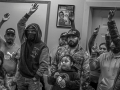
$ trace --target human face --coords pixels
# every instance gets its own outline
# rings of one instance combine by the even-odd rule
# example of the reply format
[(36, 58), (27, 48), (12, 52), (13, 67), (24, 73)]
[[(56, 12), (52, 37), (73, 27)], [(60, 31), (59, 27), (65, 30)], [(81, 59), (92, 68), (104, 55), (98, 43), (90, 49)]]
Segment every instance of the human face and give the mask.
[(68, 37), (68, 45), (73, 48), (77, 46), (79, 41), (79, 38), (73, 35), (72, 35)]
[(61, 65), (60, 65), (63, 70), (67, 70), (71, 68), (72, 64), (70, 58), (68, 57), (63, 57), (61, 61)]
[(31, 41), (35, 40), (35, 37), (37, 33), (36, 33), (35, 29), (30, 29), (26, 31), (27, 38), (30, 42)]
[(6, 33), (4, 37), (5, 37), (6, 42), (10, 45), (12, 45), (13, 44), (16, 37), (14, 33)]
[(62, 46), (67, 44), (67, 40), (66, 37), (61, 37), (59, 40), (59, 46)]
[(101, 54), (107, 51), (107, 49), (105, 45), (101, 45), (99, 49), (100, 53)]
[(64, 18), (64, 14), (62, 13), (60, 13), (60, 18)]
[(110, 46), (111, 50), (114, 54), (118, 54), (120, 51), (120, 49), (114, 45), (113, 41)]

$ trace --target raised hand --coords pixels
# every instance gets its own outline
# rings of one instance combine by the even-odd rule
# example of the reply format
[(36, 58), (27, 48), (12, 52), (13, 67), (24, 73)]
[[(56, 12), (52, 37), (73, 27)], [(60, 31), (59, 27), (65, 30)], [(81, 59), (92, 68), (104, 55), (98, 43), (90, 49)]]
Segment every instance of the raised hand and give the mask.
[(109, 30), (108, 29), (106, 35), (109, 36), (110, 36)]
[(99, 27), (95, 28), (94, 32), (98, 33), (100, 28), (100, 24)]
[(74, 17), (68, 17), (71, 22), (75, 21), (74, 20)]
[(32, 4), (32, 7), (30, 9), (30, 10), (28, 14), (31, 15), (37, 10), (39, 5), (36, 3)]
[(60, 76), (58, 76), (57, 79), (58, 83), (62, 81), (62, 77)]
[(68, 17), (68, 19), (71, 21), (69, 22), (74, 22), (74, 20), (73, 13), (71, 12)]
[(10, 14), (8, 13), (7, 13), (3, 15), (5, 16), (1, 19), (4, 21), (4, 22), (8, 20), (10, 18)]
[(98, 50), (97, 43), (92, 47), (92, 52), (96, 52)]
[(113, 18), (115, 14), (116, 9), (114, 10), (110, 10), (108, 15), (108, 19), (110, 22)]
[(65, 88), (66, 87), (66, 83), (64, 79), (62, 79), (62, 80), (58, 82), (61, 88)]

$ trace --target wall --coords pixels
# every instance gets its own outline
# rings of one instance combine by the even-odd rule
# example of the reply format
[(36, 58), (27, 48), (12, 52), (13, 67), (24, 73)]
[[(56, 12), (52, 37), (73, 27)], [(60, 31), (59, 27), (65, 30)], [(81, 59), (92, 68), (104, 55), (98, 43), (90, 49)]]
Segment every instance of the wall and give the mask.
[[(86, 0), (47, 0), (47, 1), (51, 1), (50, 17), (49, 24), (48, 39), (47, 44), (50, 50), (54, 50), (52, 49), (58, 45), (58, 39), (61, 33), (64, 32), (66, 32), (70, 29), (61, 28), (57, 28), (56, 25), (57, 14), (58, 4), (62, 4), (75, 5), (75, 24), (77, 29), (81, 32), (82, 30), (82, 25), (83, 15), (84, 1)], [(45, 1), (46, 0), (39, 0), (41, 1)]]
[[(1, 10), (0, 15), (0, 20), (2, 20), (2, 16), (3, 17), (5, 13), (10, 13), (10, 17), (8, 21), (3, 24), (3, 26), (2, 26), (0, 31), (1, 31), (0, 33), (1, 37), (4, 37), (5, 31), (7, 28), (14, 28), (16, 31), (16, 38), (15, 42), (19, 45), (20, 45), (20, 43), (17, 31), (17, 24), (20, 19), (28, 12), (29, 12), (29, 11), (31, 7), (32, 3), (6, 3), (2, 2), (1, 4), (0, 2), (0, 12)], [(38, 9), (29, 19), (26, 24), (26, 26), (31, 23), (36, 23), (40, 25), (40, 27), (42, 30), (43, 35), (42, 40), (44, 40), (45, 28), (46, 16), (47, 8), (47, 4), (39, 4), (39, 8)], [(40, 15), (41, 10), (42, 12)], [(44, 9), (44, 10), (42, 9), (43, 7)], [(35, 18), (36, 17), (38, 18)]]
[(51, 51), (53, 47), (54, 48), (57, 44), (58, 46), (58, 39), (61, 33), (64, 32), (66, 32), (70, 29), (58, 28), (56, 26), (57, 12), (58, 3), (59, 4), (69, 4), (67, 5), (71, 4), (69, 5), (75, 5), (75, 24), (77, 29), (81, 32), (82, 30), (82, 24), (83, 14), (83, 10), (84, 6), (83, 8), (84, 2), (84, 0), (51, 0), (51, 5), (50, 18), (49, 27), (48, 36), (48, 40), (47, 44), (48, 42), (48, 46), (50, 49)]
[[(82, 32), (82, 25), (83, 15), (84, 1), (86, 0), (36, 0), (39, 1), (51, 1), (50, 16), (49, 22), (48, 35), (47, 44), (50, 50), (50, 51), (54, 49), (53, 48), (57, 46), (58, 44), (58, 39), (61, 33), (64, 32), (66, 32), (70, 29), (62, 28), (57, 28), (56, 25), (57, 14), (58, 4), (64, 4), (71, 5), (75, 5), (75, 24), (77, 29), (81, 32)], [(38, 17), (39, 15), (39, 19), (40, 23), (42, 20), (43, 24), (45, 20), (42, 19), (43, 16), (41, 16), (40, 13), (43, 15), (42, 12), (43, 14), (43, 7), (42, 9), (40, 5), (39, 8), (40, 6), (40, 10), (36, 12), (40, 12), (36, 14)], [(3, 25), (4, 28), (5, 26), (5, 29), (9, 26), (12, 27), (12, 26), (13, 25), (9, 24), (11, 20), (18, 15), (15, 16), (15, 12), (14, 14), (13, 12), (11, 15), (12, 16), (10, 20), (4, 25), (6, 26)], [(13, 6), (15, 11), (18, 13), (16, 13), (17, 14), (20, 12), (15, 8), (21, 8), (15, 5), (11, 5)], [(26, 10), (23, 11), (24, 13), (28, 11), (27, 10), (30, 8), (28, 7), (27, 6)], [(9, 9), (9, 13), (12, 9), (12, 6), (11, 8), (7, 8), (7, 12)], [(16, 40), (19, 44), (19, 41), (18, 36)], [(41, 28), (42, 27), (45, 25), (40, 24)], [(1, 8), (5, 8), (6, 5), (5, 5)], [(4, 34), (4, 32), (2, 32), (2, 37)], [(32, 0), (25, 0), (28, 1), (34, 1)], [(1, 17), (5, 14), (1, 13), (2, 16)], [(38, 22), (38, 18), (36, 18), (37, 20)], [(19, 17), (20, 15), (23, 16), (23, 15), (20, 14)], [(22, 10), (24, 9), (19, 9)], [(4, 11), (6, 10), (1, 10)], [(16, 30), (16, 25), (15, 28)], [(44, 35), (44, 32), (43, 33)], [(82, 34), (81, 35), (82, 37)]]
[[(94, 7), (119, 7), (120, 9), (120, 0), (86, 0), (84, 4), (83, 20), (82, 27), (82, 36), (81, 43), (82, 41), (81, 45), (83, 48), (87, 48), (86, 47), (88, 43), (89, 37), (92, 35), (88, 33), (91, 33), (92, 33), (92, 31), (90, 32), (90, 28), (89, 29), (90, 26), (89, 27), (90, 23), (93, 23), (90, 25), (94, 24), (97, 24), (95, 23), (94, 23), (90, 22), (90, 18), (92, 18), (91, 15), (91, 11), (92, 13), (91, 9), (92, 7), (96, 8)], [(91, 28), (91, 30), (93, 30), (95, 27), (93, 28)], [(96, 25), (97, 28), (98, 25)]]
[[(109, 11), (110, 10), (103, 10), (97, 9), (93, 11), (93, 21), (92, 28), (91, 32), (93, 32), (94, 29), (100, 25), (100, 29), (98, 35), (96, 39), (96, 42), (99, 46), (100, 43), (105, 42), (105, 37), (101, 37), (103, 36), (107, 33), (107, 29), (108, 29), (107, 25), (108, 19), (107, 18)], [(120, 13), (119, 12), (120, 10), (118, 10), (118, 12), (117, 10), (113, 19), (117, 22), (116, 23), (117, 27), (120, 33)]]

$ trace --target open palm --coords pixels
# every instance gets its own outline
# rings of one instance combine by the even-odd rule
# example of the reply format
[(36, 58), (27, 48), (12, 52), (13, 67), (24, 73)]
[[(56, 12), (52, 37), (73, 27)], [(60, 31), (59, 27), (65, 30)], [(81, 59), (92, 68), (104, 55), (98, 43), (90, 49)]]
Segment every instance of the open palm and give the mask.
[(39, 5), (36, 3), (31, 5), (33, 6), (30, 8), (30, 12), (28, 13), (32, 14), (37, 10)]

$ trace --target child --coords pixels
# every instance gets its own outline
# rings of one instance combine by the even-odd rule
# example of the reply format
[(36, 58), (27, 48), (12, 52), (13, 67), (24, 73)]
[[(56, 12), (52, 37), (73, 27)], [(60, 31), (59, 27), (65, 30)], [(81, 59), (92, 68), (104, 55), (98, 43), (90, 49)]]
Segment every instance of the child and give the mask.
[(50, 89), (53, 90), (79, 90), (80, 88), (80, 79), (79, 75), (73, 67), (72, 64), (73, 66), (73, 59), (70, 55), (66, 55), (62, 57), (60, 61), (62, 61), (60, 63), (59, 70), (58, 70), (54, 73), (52, 75), (48, 76), (48, 82), (51, 86), (52, 85), (54, 86)]

